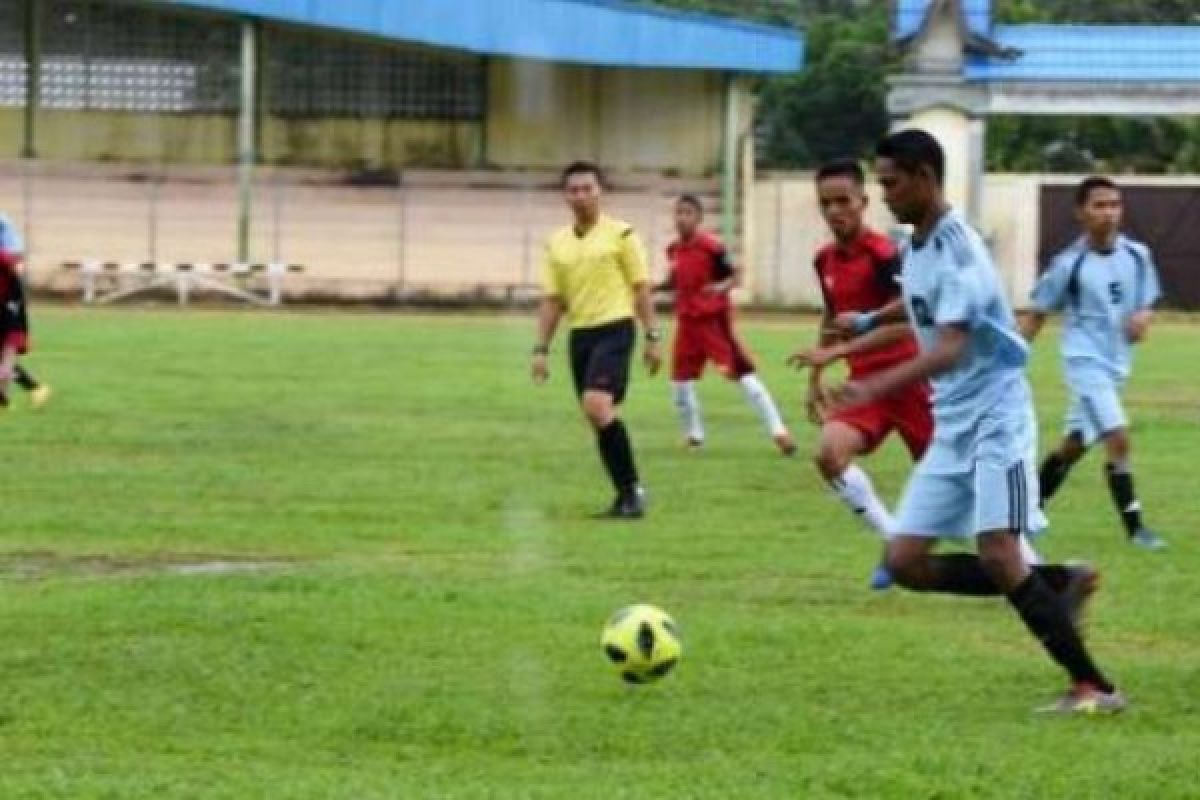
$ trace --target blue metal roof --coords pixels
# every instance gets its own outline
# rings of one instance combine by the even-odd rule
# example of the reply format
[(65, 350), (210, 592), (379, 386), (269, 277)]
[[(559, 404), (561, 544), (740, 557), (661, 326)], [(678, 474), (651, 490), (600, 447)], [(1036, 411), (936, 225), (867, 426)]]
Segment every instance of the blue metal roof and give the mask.
[(490, 55), (608, 66), (725, 70), (743, 72), (795, 72), (803, 66), (804, 38), (799, 31), (697, 14), (654, 9), (621, 0), (372, 0), (150, 0), (158, 3), (185, 6)]
[[(894, 9), (893, 34), (896, 39), (908, 38), (918, 32), (934, 0), (896, 0)], [(973, 33), (986, 36), (991, 31), (991, 0), (961, 0), (969, 31)]]
[(1124, 82), (1135, 81), (1200, 81), (1200, 26), (1085, 26), (1063, 25), (1012, 25), (995, 27), (992, 37), (1001, 45), (1022, 50), (1024, 55), (1011, 62), (976, 56), (969, 59), (965, 72), (968, 79), (986, 81), (1019, 81), (1023, 80)]

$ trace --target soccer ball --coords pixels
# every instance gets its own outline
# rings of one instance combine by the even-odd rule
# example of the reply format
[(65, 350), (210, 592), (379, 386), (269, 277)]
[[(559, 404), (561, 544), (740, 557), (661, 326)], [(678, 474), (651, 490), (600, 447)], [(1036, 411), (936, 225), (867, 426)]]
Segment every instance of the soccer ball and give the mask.
[(607, 622), (602, 633), (601, 643), (606, 655), (626, 682), (634, 684), (651, 683), (667, 675), (677, 664), (682, 654), (682, 641), (678, 627), (672, 618), (664, 611), (652, 605), (638, 604), (619, 609)]

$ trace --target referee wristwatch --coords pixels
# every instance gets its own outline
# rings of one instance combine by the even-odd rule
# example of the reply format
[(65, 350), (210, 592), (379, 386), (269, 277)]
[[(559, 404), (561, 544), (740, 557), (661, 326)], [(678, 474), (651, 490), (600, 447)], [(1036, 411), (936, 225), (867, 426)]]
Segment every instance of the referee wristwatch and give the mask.
[(663, 337), (661, 328), (651, 328), (646, 330), (645, 335), (646, 342), (654, 343), (660, 343)]

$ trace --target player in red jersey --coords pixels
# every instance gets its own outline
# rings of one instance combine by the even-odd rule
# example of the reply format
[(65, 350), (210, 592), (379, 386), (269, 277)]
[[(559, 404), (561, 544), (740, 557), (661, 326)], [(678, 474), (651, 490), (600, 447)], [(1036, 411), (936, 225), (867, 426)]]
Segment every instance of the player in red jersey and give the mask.
[(794, 454), (796, 446), (769, 392), (757, 375), (755, 364), (734, 333), (732, 305), (728, 294), (738, 285), (740, 271), (731, 264), (724, 244), (716, 237), (700, 228), (703, 218), (703, 206), (697, 197), (685, 194), (676, 201), (675, 220), (678, 238), (666, 248), (671, 270), (667, 281), (655, 288), (661, 291), (675, 291), (677, 323), (674, 341), (672, 375), (674, 399), (688, 446), (695, 449), (703, 445), (705, 437), (701, 410), (695, 386), (708, 361), (712, 361), (725, 377), (738, 383), (778, 448), (785, 456)]
[[(798, 351), (788, 361), (794, 365), (811, 367), (807, 405), (810, 419), (823, 428), (814, 461), (820, 474), (845, 505), (885, 540), (892, 531), (892, 518), (865, 471), (853, 461), (875, 450), (893, 430), (901, 436), (914, 460), (920, 460), (930, 443), (934, 432), (930, 386), (921, 381), (867, 404), (826, 413), (821, 377), (824, 368), (842, 358), (848, 362), (851, 379), (859, 379), (913, 358), (919, 351), (908, 323), (875, 326), (876, 319), (901, 308), (900, 259), (892, 240), (868, 227), (862, 219), (867, 206), (864, 174), (858, 162), (847, 160), (827, 164), (816, 173), (819, 208), (835, 240), (818, 251), (814, 264), (825, 305), (817, 348)], [(871, 577), (871, 588), (886, 589), (893, 583), (885, 568), (878, 566)], [(1029, 563), (1037, 563), (1036, 554), (1022, 537), (1022, 548)]]
[[(884, 325), (869, 333), (876, 313), (900, 299), (899, 260), (895, 246), (887, 237), (867, 227), (862, 219), (867, 205), (864, 174), (857, 162), (847, 160), (826, 164), (816, 174), (820, 210), (835, 240), (817, 253), (814, 263), (825, 306), (817, 348), (799, 351), (788, 360), (795, 365), (811, 367), (807, 405), (810, 419), (822, 429), (815, 460), (819, 473), (846, 506), (858, 515), (884, 540), (893, 526), (891, 515), (875, 491), (869, 476), (853, 460), (876, 449), (893, 429), (902, 437), (914, 460), (922, 457), (934, 433), (929, 384), (917, 383), (873, 403), (826, 414), (820, 377), (826, 365), (845, 358), (854, 379), (913, 358), (918, 353), (915, 341), (907, 324)], [(891, 585), (890, 576), (879, 566), (870, 580), (872, 588), (883, 589)]]

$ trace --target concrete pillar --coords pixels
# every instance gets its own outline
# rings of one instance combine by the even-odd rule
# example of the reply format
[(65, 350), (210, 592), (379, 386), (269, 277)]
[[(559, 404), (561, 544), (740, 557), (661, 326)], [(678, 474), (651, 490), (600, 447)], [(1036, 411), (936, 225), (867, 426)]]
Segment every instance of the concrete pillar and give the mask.
[(258, 68), (258, 25), (254, 20), (247, 18), (242, 21), (240, 60), (240, 97), (238, 123), (238, 166), (239, 200), (237, 247), (238, 260), (244, 263), (250, 260), (250, 234), (253, 178), (256, 161), (258, 136), (256, 131), (258, 118), (257, 108)]
[(977, 169), (982, 166), (982, 148), (983, 122), (980, 118), (972, 119), (966, 112), (953, 108), (940, 106), (919, 111), (896, 125), (897, 129), (920, 128), (933, 135), (939, 142), (944, 150), (946, 163), (945, 192), (948, 202), (966, 214), (976, 224), (980, 218), (982, 192), (979, 186)]

